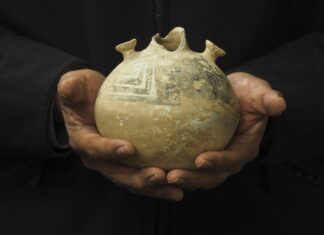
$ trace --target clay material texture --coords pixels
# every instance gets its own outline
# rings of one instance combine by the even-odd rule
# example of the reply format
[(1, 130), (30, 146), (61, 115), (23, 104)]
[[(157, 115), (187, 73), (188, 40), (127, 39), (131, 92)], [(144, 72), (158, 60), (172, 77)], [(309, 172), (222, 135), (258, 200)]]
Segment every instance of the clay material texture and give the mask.
[(123, 54), (124, 60), (108, 76), (99, 91), (95, 107), (95, 117), (98, 130), (104, 136), (111, 138), (126, 139), (132, 142), (137, 150), (137, 156), (126, 160), (122, 163), (135, 167), (157, 166), (167, 170), (178, 168), (195, 169), (194, 160), (197, 155), (205, 151), (220, 150), (225, 148), (231, 139), (239, 121), (239, 107), (238, 102), (231, 86), (225, 75), (215, 63), (216, 58), (226, 53), (207, 39), (205, 52), (200, 53), (194, 52), (188, 47), (184, 28), (176, 27), (166, 37), (162, 38), (158, 35), (153, 36), (152, 40), (148, 47), (142, 51), (135, 51), (136, 39), (131, 40), (117, 46), (116, 50)]

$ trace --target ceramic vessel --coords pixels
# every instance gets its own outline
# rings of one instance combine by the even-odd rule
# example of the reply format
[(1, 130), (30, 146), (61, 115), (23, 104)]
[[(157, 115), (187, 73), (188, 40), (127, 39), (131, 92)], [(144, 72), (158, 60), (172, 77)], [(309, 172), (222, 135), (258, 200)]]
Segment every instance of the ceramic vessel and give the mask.
[(194, 52), (188, 47), (184, 28), (176, 27), (166, 37), (162, 38), (158, 34), (153, 37), (151, 42), (147, 48), (141, 51), (135, 51), (136, 39), (117, 45), (116, 50), (122, 53), (124, 58), (122, 62), (112, 71), (104, 82), (98, 94), (95, 107), (95, 117), (98, 130), (104, 137), (126, 139), (135, 144), (137, 151), (137, 156), (123, 161), (124, 164), (136, 167), (156, 166), (167, 170), (177, 168), (195, 169), (194, 158), (199, 154), (205, 151), (224, 149), (229, 142), (239, 122), (239, 106), (231, 85), (224, 74), (215, 63), (216, 58), (225, 54), (223, 50), (206, 39), (206, 50), (201, 53)]

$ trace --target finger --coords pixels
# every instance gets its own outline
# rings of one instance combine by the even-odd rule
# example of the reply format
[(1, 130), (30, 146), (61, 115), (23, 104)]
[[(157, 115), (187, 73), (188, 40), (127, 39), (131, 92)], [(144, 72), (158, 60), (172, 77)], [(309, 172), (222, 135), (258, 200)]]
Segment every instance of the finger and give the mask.
[(118, 139), (111, 139), (101, 136), (94, 127), (84, 127), (77, 132), (71, 133), (70, 140), (71, 147), (82, 156), (86, 157), (89, 161), (108, 160), (116, 159), (133, 156), (137, 152), (133, 144), (126, 140)]
[(84, 77), (78, 76), (79, 77), (73, 76), (69, 76), (61, 79), (58, 86), (58, 97), (60, 101), (61, 102), (65, 105), (70, 106), (74, 106), (74, 105), (83, 103), (87, 101), (88, 94), (87, 93), (88, 91), (87, 84)]
[(140, 191), (145, 189), (146, 187), (166, 183), (166, 173), (162, 169), (153, 167), (143, 168), (142, 169), (130, 167), (122, 164), (116, 161), (103, 162), (98, 168), (100, 172), (105, 176), (113, 181), (119, 185), (134, 191)]
[(283, 97), (282, 93), (279, 92), (274, 90), (270, 90), (270, 91), (264, 93), (262, 99), (263, 106), (264, 106), (268, 116), (278, 116), (282, 114), (282, 113), (286, 108), (286, 103)]
[(155, 198), (164, 199), (175, 201), (181, 201), (184, 195), (183, 191), (179, 186), (173, 185), (157, 185), (150, 188), (146, 191), (145, 192), (144, 191), (145, 195), (150, 196)]
[(230, 150), (225, 150), (227, 151), (213, 152), (206, 152), (198, 156), (195, 161), (195, 165), (200, 169), (207, 169), (220, 170), (230, 172), (235, 170), (240, 167), (244, 163), (242, 162), (246, 162), (248, 157), (243, 153), (238, 151)]
[(104, 176), (111, 180), (118, 185), (131, 191), (137, 194), (149, 196), (171, 200), (179, 201), (183, 198), (183, 193), (180, 188), (175, 186), (161, 185), (166, 183), (166, 172), (159, 168), (151, 167), (140, 169), (129, 167), (124, 165), (117, 162), (110, 162), (101, 167), (100, 171)]
[(228, 147), (224, 150), (218, 151), (213, 151), (205, 152), (199, 155), (195, 160), (195, 165), (199, 168), (207, 169), (208, 168), (216, 170), (221, 170), (229, 172), (235, 172), (243, 166), (248, 162), (256, 158), (258, 154), (261, 136), (265, 127), (265, 122), (260, 122), (256, 124), (261, 131), (255, 134), (247, 134), (235, 135), (232, 140)]
[(204, 190), (210, 189), (215, 187), (227, 179), (227, 177), (231, 174), (229, 174), (225, 172), (217, 172), (205, 170), (191, 170), (177, 169), (170, 171), (167, 175), (167, 179), (168, 183), (177, 185), (183, 188), (190, 189), (190, 190), (201, 189), (206, 189)]

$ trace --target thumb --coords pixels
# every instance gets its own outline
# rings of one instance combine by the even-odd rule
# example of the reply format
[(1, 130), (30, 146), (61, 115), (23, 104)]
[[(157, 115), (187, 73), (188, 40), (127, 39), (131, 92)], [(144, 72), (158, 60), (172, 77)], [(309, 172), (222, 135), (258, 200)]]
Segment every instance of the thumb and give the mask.
[(68, 106), (72, 106), (83, 103), (87, 101), (87, 84), (82, 76), (71, 76), (67, 77), (62, 77), (58, 85), (58, 98), (60, 102), (64, 105)]
[(281, 92), (274, 90), (271, 89), (263, 94), (262, 101), (263, 106), (265, 111), (268, 116), (279, 116), (285, 111), (286, 107), (286, 102)]

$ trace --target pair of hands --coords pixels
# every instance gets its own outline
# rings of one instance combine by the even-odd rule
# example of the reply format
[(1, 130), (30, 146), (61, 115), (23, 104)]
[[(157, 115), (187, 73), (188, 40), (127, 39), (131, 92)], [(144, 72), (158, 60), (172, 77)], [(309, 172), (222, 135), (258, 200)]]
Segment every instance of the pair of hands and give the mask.
[(231, 142), (225, 150), (201, 153), (195, 160), (197, 169), (193, 170), (175, 169), (168, 172), (156, 167), (150, 167), (139, 169), (126, 166), (117, 161), (122, 158), (135, 157), (136, 149), (130, 142), (120, 139), (109, 139), (101, 136), (96, 128), (94, 117), (94, 106), (97, 93), (105, 78), (103, 75), (93, 70), (83, 69), (69, 72), (62, 76), (58, 85), (58, 103), (63, 114), (71, 146), (80, 156), (86, 167), (99, 172), (104, 176), (118, 185), (138, 194), (159, 198), (177, 201), (181, 200), (183, 196), (183, 188), (192, 190), (197, 189), (209, 189), (218, 185), (231, 175), (240, 171), (245, 164), (257, 157), (259, 149), (267, 123), (268, 117), (280, 115), (286, 109), (286, 103), (280, 92), (273, 90), (267, 82), (250, 74), (239, 72), (227, 75), (239, 100), (241, 109), (241, 120)]

